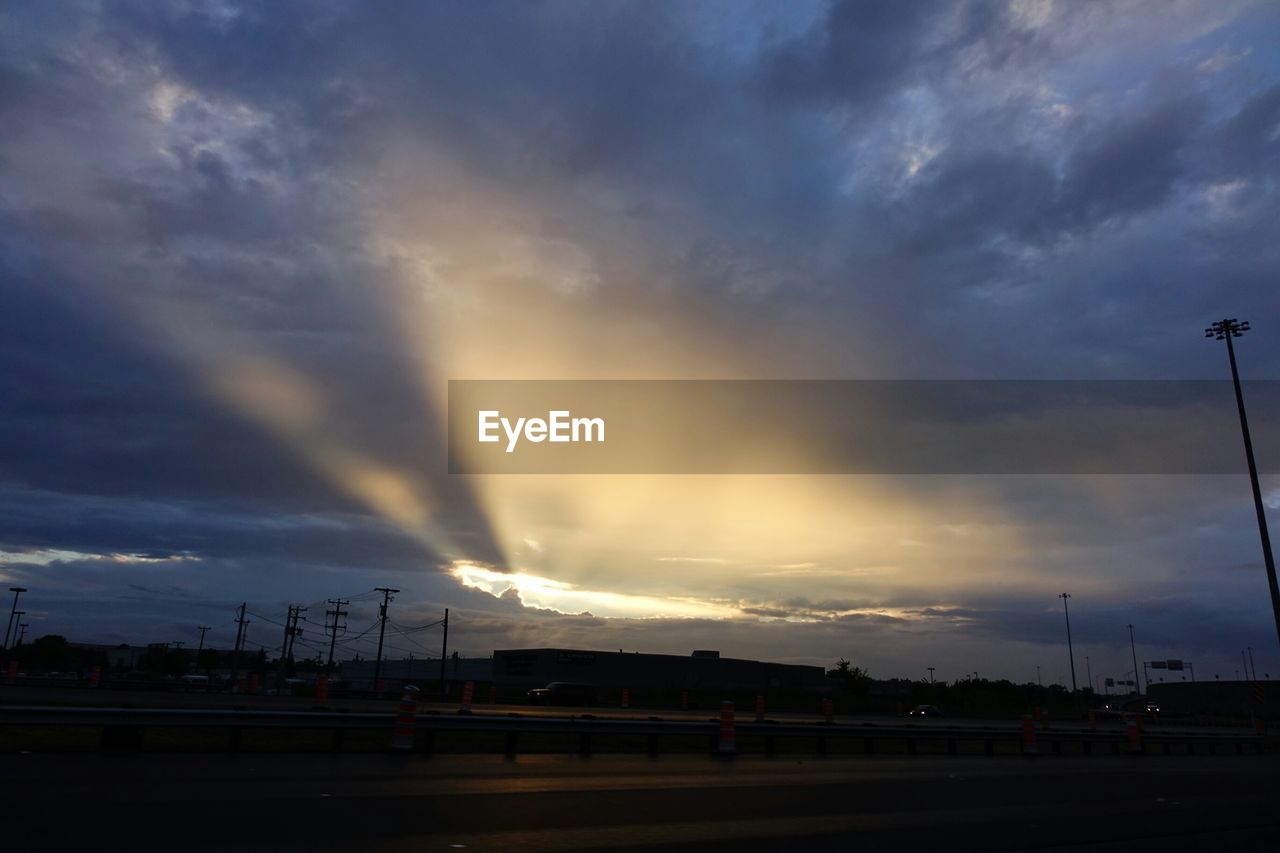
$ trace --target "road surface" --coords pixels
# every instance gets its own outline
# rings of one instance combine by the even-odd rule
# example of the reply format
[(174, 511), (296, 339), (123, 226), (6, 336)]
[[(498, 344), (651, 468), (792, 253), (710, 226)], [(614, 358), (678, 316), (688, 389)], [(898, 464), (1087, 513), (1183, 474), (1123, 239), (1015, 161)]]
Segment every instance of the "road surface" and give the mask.
[(1280, 756), (1113, 757), (803, 759), (599, 756), (590, 758), (535, 756), (506, 760), (496, 756), (272, 755), (11, 755), (0, 755), (0, 798), (6, 817), (2, 836), (18, 851), (75, 849), (329, 851), (771, 850), (1152, 850), (1276, 849), (1280, 839)]

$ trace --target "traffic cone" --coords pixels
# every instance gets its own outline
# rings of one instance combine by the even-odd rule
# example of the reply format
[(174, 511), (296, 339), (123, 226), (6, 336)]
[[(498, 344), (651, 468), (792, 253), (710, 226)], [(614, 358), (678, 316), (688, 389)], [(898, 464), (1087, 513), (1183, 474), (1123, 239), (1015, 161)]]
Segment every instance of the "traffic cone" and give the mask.
[(418, 687), (412, 685), (406, 685), (400, 702), (390, 748), (395, 751), (409, 752), (413, 749), (416, 722), (417, 700)]
[(688, 710), (688, 691), (682, 691), (680, 697), (680, 711)]
[(731, 755), (736, 753), (736, 746), (734, 716), (734, 705), (732, 701), (726, 700), (721, 702), (721, 710), (718, 751), (722, 755)]
[(763, 722), (765, 715), (765, 704), (763, 695), (756, 695), (756, 705), (755, 709), (756, 719), (757, 722)]
[(1087, 717), (1087, 724), (1089, 729), (1092, 730), (1096, 729), (1096, 716), (1094, 710), (1089, 710)]
[(472, 703), (474, 688), (474, 681), (467, 681), (464, 686), (460, 707), (458, 713), (466, 714), (470, 714), (472, 710)]
[(18, 661), (10, 661), (7, 671), (7, 683), (11, 685), (16, 684), (19, 665)]
[(326, 702), (328, 697), (328, 675), (320, 675), (317, 679), (315, 687), (315, 703), (322, 704)]
[(623, 687), (621, 697), (621, 708), (629, 708), (629, 689)]
[(833, 721), (833, 701), (829, 698), (823, 698), (823, 712), (826, 723), (831, 724)]
[(249, 676), (248, 692), (252, 694), (257, 694), (259, 690), (259, 676), (255, 673)]
[(1143, 753), (1141, 737), (1141, 729), (1140, 724), (1136, 716), (1128, 723), (1127, 730), (1128, 752), (1135, 755)]
[(88, 685), (90, 689), (98, 688), (100, 684), (101, 674), (101, 666), (94, 666), (90, 673)]
[(1036, 741), (1036, 732), (1034, 723), (1032, 717), (1028, 715), (1024, 717), (1022, 727), (1022, 734), (1023, 754), (1027, 756), (1033, 756), (1038, 755), (1038, 749)]

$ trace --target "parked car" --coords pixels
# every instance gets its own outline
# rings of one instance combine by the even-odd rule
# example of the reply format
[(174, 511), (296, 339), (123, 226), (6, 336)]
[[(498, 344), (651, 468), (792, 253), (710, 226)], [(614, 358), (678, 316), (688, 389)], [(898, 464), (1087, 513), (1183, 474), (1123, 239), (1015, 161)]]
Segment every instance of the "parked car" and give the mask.
[(531, 704), (554, 706), (594, 706), (596, 702), (596, 695), (594, 685), (564, 682), (553, 682), (542, 688), (537, 688), (527, 691), (527, 701)]
[(909, 716), (936, 717), (942, 716), (941, 710), (937, 707), (933, 705), (918, 705), (909, 711)]

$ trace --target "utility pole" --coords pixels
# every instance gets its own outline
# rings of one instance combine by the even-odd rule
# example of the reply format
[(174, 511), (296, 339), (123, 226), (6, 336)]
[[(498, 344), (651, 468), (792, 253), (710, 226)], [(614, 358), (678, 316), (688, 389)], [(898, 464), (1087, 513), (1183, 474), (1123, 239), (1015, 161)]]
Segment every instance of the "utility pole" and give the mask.
[[(326, 628), (331, 634), (331, 641), (328, 655), (327, 672), (332, 672), (333, 666), (334, 651), (336, 643), (336, 638), (339, 628), (345, 631), (346, 627), (345, 622), (339, 627), (339, 621), (349, 613), (341, 608), (349, 604), (349, 600), (330, 599), (326, 601), (335, 608), (331, 610), (326, 610)], [(328, 623), (328, 616), (333, 618), (332, 624)]]
[(1213, 322), (1205, 331), (1205, 337), (1226, 342), (1251, 484), (1273, 611), (1278, 639), (1280, 639), (1280, 586), (1277, 582), (1277, 576), (1258, 476), (1232, 340), (1250, 329), (1248, 321), (1240, 322), (1236, 317)]
[(1128, 628), (1130, 634), (1131, 644), (1131, 653), (1133, 656), (1134, 674), (1135, 682), (1135, 693), (1137, 693), (1137, 679), (1138, 673), (1136, 657), (1136, 647), (1134, 641), (1133, 625), (1129, 623)]
[(383, 592), (384, 600), (380, 607), (380, 627), (373, 682), (373, 687), (376, 694), (379, 690), (381, 662), (387, 615), (387, 610), (391, 595), (401, 591), (397, 589), (387, 588), (375, 588), (375, 591)]
[(1037, 664), (1036, 668), (1037, 672), (1037, 682), (1038, 686), (1042, 687), (1041, 666)]
[(1251, 646), (1247, 647), (1250, 666), (1252, 673), (1252, 680), (1256, 682), (1257, 681), (1256, 668), (1254, 661), (1253, 651)]
[(233, 654), (232, 678), (233, 688), (238, 679), (238, 670), (241, 650), (244, 642), (247, 626), (249, 623), (245, 618), (246, 603), (242, 601), (236, 621), (238, 626), (236, 639)]
[(306, 612), (308, 608), (299, 606), (294, 608), (292, 628), (288, 636), (288, 640), (287, 657), (289, 661), (295, 660), (293, 650), (296, 637), (303, 633), (303, 629), (298, 627), (298, 623), (300, 619), (305, 620), (305, 617), (301, 615)]
[(1071, 597), (1070, 594), (1064, 592), (1059, 597), (1063, 599), (1064, 605), (1064, 615), (1066, 618), (1066, 624), (1072, 682), (1072, 693), (1075, 694), (1077, 690), (1076, 678), (1074, 666), (1074, 658), (1073, 654), (1067, 600)]
[(1090, 657), (1086, 654), (1087, 679), (1087, 683), (1092, 691), (1093, 685), (1093, 680), (1091, 670)]
[(1246, 657), (1246, 653), (1243, 649), (1241, 652), (1242, 662), (1242, 668), (1244, 675), (1246, 681), (1250, 679), (1248, 663)]
[(443, 624), (443, 635), (440, 668), (440, 689), (441, 695), (444, 695), (446, 680), (446, 665), (449, 613), (449, 609), (446, 607)]
[(288, 607), (279, 662), (279, 683), (281, 688), (283, 688), (285, 679), (287, 678), (287, 664), (290, 641), (294, 621), (297, 608), (291, 604), (286, 607)]
[(19, 624), (19, 633), (14, 648), (16, 649), (20, 648), (25, 637), (25, 632), (29, 624), (24, 622)]
[(199, 643), (196, 658), (196, 668), (199, 669), (199, 660), (202, 654), (206, 631), (210, 630), (210, 626), (196, 626), (200, 633)]
[(7, 649), (9, 644), (10, 637), (14, 622), (18, 598), (22, 593), (28, 591), (26, 588), (16, 587), (10, 587), (8, 590), (14, 593), (14, 597), (10, 615), (6, 630), (3, 644), (0, 648), (0, 650)]

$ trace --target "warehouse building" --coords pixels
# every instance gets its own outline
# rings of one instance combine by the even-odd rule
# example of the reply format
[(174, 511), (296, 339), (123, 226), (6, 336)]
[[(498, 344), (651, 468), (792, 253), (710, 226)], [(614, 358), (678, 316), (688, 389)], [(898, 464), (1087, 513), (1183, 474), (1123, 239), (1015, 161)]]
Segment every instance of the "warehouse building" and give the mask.
[(510, 688), (528, 688), (558, 681), (589, 684), (602, 688), (638, 688), (698, 690), (823, 692), (829, 687), (822, 667), (765, 662), (721, 657), (719, 651), (695, 651), (689, 656), (546, 648), (494, 651), (493, 676), (496, 686)]

